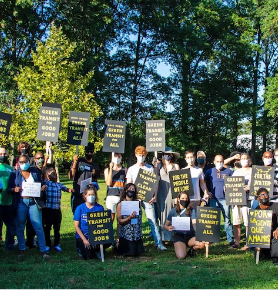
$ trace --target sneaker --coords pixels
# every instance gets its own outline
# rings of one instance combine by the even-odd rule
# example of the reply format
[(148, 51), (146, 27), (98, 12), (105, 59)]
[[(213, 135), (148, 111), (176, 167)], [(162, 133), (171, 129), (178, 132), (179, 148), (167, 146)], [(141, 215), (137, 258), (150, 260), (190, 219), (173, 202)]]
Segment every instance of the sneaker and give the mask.
[(50, 247), (46, 246), (45, 249), (45, 253), (49, 253), (50, 251)]
[(16, 237), (14, 241), (14, 246), (18, 245), (18, 241)]
[(229, 242), (229, 247), (231, 247), (232, 248), (235, 244), (235, 242), (233, 241), (231, 242)]
[(61, 252), (62, 252), (62, 250), (60, 246), (60, 244), (59, 244), (54, 247), (56, 251)]
[(163, 251), (167, 250), (167, 248), (162, 244), (161, 244), (157, 246), (157, 249)]
[(273, 261), (273, 265), (276, 267), (278, 267), (278, 258), (274, 258)]
[(49, 256), (45, 251), (45, 254), (44, 252), (42, 256), (43, 258), (44, 259), (49, 259), (50, 258), (50, 254)]
[(238, 245), (234, 243), (231, 247), (231, 248), (235, 249), (239, 249), (240, 245)]
[(187, 255), (193, 258), (195, 258), (197, 254), (196, 250), (192, 247), (191, 246), (187, 253)]

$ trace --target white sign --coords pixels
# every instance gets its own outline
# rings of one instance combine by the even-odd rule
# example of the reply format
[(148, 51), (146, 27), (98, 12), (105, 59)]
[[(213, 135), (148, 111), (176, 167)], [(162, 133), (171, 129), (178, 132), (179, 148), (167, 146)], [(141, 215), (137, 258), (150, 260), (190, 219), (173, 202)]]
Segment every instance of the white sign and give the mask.
[(39, 182), (27, 182), (23, 181), (22, 184), (22, 191), (21, 196), (26, 197), (40, 197), (41, 191), (41, 183)]
[(172, 220), (172, 226), (174, 226), (174, 230), (177, 231), (189, 231), (190, 229), (190, 217), (173, 217)]
[(128, 216), (132, 214), (135, 210), (136, 211), (136, 215), (139, 215), (139, 201), (122, 201), (121, 204), (121, 214), (124, 215), (128, 215)]
[(80, 193), (83, 193), (85, 190), (86, 186), (92, 183), (92, 177), (87, 179), (86, 179), (83, 181), (81, 181), (80, 189)]

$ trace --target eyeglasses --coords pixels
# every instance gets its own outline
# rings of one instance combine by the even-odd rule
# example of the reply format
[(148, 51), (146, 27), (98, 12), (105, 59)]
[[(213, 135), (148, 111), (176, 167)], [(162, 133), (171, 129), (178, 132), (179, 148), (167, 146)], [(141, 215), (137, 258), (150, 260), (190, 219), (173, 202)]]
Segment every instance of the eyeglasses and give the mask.
[(40, 156), (35, 159), (44, 159), (44, 157), (42, 156)]
[(85, 153), (92, 154), (95, 152), (90, 150), (89, 151), (85, 151), (87, 152)]
[(260, 198), (265, 197), (266, 197), (270, 194), (266, 193), (263, 193), (259, 195)]

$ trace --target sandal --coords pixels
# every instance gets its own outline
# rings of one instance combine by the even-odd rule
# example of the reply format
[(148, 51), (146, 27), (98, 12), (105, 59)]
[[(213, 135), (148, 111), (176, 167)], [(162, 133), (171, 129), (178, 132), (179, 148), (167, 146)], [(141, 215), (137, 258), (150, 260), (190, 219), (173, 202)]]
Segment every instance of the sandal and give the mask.
[(238, 246), (240, 245), (234, 244), (233, 243), (232, 248), (237, 249), (241, 246)]

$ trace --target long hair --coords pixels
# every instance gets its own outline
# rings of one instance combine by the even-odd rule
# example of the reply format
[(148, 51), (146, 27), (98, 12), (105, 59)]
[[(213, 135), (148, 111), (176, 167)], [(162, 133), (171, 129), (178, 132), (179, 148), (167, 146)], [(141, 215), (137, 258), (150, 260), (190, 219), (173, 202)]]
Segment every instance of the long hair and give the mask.
[(190, 198), (188, 193), (186, 192), (181, 192), (178, 194), (177, 201), (177, 202), (175, 206), (175, 211), (176, 209), (177, 214), (180, 214), (181, 210), (180, 208), (180, 204), (179, 200), (182, 194), (183, 196), (183, 194), (187, 195), (188, 200), (189, 204), (187, 208), (186, 209), (185, 214), (186, 216), (190, 216), (191, 214), (192, 209), (191, 206)]
[(124, 188), (120, 194), (120, 201), (122, 201), (126, 199), (126, 193), (129, 187), (133, 185), (135, 189), (135, 195), (133, 197), (133, 201), (137, 200), (138, 198), (138, 194), (137, 189), (135, 185), (136, 184), (130, 183), (129, 183), (125, 185)]

